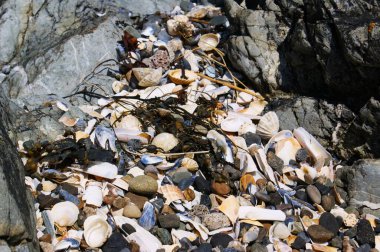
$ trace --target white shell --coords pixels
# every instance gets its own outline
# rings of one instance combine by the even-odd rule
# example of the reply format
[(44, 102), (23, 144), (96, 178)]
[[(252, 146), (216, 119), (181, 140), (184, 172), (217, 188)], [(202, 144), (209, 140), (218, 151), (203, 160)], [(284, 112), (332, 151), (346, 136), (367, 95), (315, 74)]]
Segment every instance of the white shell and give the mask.
[(46, 192), (50, 192), (54, 190), (57, 186), (58, 185), (50, 181), (43, 181), (42, 184), (42, 190)]
[(296, 159), (295, 157), (298, 150), (301, 149), (301, 145), (299, 143), (294, 137), (289, 137), (291, 138), (284, 139), (277, 142), (275, 149), (275, 154), (279, 157), (284, 161), (284, 165), (288, 165), (290, 160), (294, 160)]
[(104, 244), (112, 232), (112, 228), (111, 227), (104, 218), (104, 217), (96, 215), (92, 215), (94, 216), (90, 216), (85, 220), (84, 225), (84, 237), (88, 245), (93, 248), (100, 247)]
[(275, 112), (267, 112), (260, 120), (256, 131), (262, 138), (266, 139), (269, 139), (279, 131), (279, 120)]
[(271, 221), (285, 221), (286, 217), (285, 213), (283, 211), (279, 210), (274, 210), (257, 207), (251, 206), (240, 206), (238, 214), (240, 220), (241, 219), (264, 220)]
[(179, 141), (173, 134), (167, 133), (161, 133), (156, 136), (155, 137), (152, 142), (152, 145), (154, 145), (158, 147), (163, 149), (166, 153), (167, 152), (173, 149), (179, 142)]
[(226, 117), (221, 123), (221, 127), (223, 131), (232, 132), (238, 132), (242, 125), (246, 123), (248, 124), (251, 123), (252, 125), (252, 121), (250, 119), (243, 117)]
[(66, 202), (62, 202), (55, 204), (51, 210), (51, 216), (54, 222), (60, 226), (64, 227), (67, 226), (72, 226), (77, 221), (79, 213), (79, 210), (77, 206), (73, 203), (69, 201), (64, 201)]
[(87, 204), (99, 207), (102, 205), (103, 200), (103, 196), (101, 188), (101, 183), (97, 182), (89, 182), (84, 193), (83, 200), (85, 200)]
[(254, 97), (251, 95), (247, 93), (243, 92), (239, 92), (239, 94), (238, 94), (236, 102), (240, 104), (246, 104), (251, 102), (252, 100), (253, 102)]
[(238, 131), (238, 134), (239, 136), (249, 132), (254, 133), (256, 133), (256, 129), (257, 129), (256, 125), (251, 122), (249, 123), (243, 123), (240, 127)]
[(224, 157), (225, 160), (230, 163), (234, 163), (234, 159), (231, 147), (228, 144), (224, 136), (220, 134), (216, 131), (214, 130), (210, 130), (207, 134), (207, 138), (212, 141), (211, 142), (215, 152), (221, 151), (223, 153)]
[(117, 121), (113, 122), (111, 121), (112, 125), (114, 122), (115, 127), (119, 128), (123, 128), (127, 130), (134, 131), (141, 131), (142, 129), (142, 125), (138, 118), (132, 115), (125, 115), (127, 116), (122, 116), (122, 118)]
[(91, 166), (89, 167), (88, 168), (86, 172), (89, 174), (104, 178), (109, 179), (113, 179), (116, 177), (117, 173), (117, 166), (107, 162), (93, 162)]
[(318, 169), (322, 168), (324, 165), (328, 165), (332, 158), (331, 156), (319, 142), (310, 134), (304, 129), (304, 128), (300, 127), (293, 131), (293, 133), (295, 137), (301, 145), (303, 147), (311, 154), (315, 162), (314, 167)]

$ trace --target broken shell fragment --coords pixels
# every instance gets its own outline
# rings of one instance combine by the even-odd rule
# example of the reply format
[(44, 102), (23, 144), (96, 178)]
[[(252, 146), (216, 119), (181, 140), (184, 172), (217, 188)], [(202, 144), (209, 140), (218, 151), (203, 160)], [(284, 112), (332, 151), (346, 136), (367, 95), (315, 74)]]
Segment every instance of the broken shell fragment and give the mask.
[(152, 141), (152, 145), (154, 145), (162, 149), (166, 152), (170, 151), (171, 150), (178, 145), (179, 141), (173, 134), (167, 133), (161, 133), (154, 137), (154, 138)]
[(301, 145), (299, 143), (294, 137), (290, 137), (290, 138), (283, 139), (277, 142), (275, 148), (275, 154), (284, 161), (284, 165), (288, 165), (290, 160), (296, 160), (295, 156), (298, 150), (301, 149)]
[(185, 157), (185, 158), (182, 159), (181, 166), (186, 168), (188, 171), (193, 172), (197, 171), (199, 167), (198, 163), (193, 159)]
[(279, 131), (279, 120), (275, 112), (268, 112), (261, 118), (258, 125), (257, 124), (257, 129), (256, 131), (259, 135), (265, 139), (269, 139)]
[(165, 204), (169, 204), (174, 201), (179, 200), (185, 200), (185, 198), (181, 190), (177, 186), (173, 185), (164, 185), (159, 188), (159, 190), (163, 195), (165, 199), (166, 199)]
[(108, 179), (113, 179), (116, 177), (117, 173), (117, 166), (107, 162), (94, 162), (87, 168), (86, 173), (96, 176)]
[(112, 233), (112, 229), (111, 227), (104, 218), (104, 217), (96, 215), (95, 215), (87, 217), (84, 223), (84, 237), (86, 241), (86, 242), (89, 246), (94, 248), (101, 247), (106, 241), (111, 234)]
[(201, 36), (199, 42), (198, 41), (198, 46), (204, 51), (210, 51), (217, 47), (219, 43), (219, 37), (217, 34), (209, 33), (210, 34), (205, 34)]
[(215, 130), (211, 130), (207, 133), (207, 137), (211, 142), (215, 152), (219, 152), (219, 151), (223, 153), (224, 159), (228, 162), (233, 163), (234, 161), (233, 155), (231, 147), (227, 142), (224, 136), (220, 134), (216, 131)]
[(64, 201), (66, 202), (61, 202), (54, 205), (51, 211), (51, 215), (54, 222), (60, 226), (64, 227), (68, 226), (72, 226), (77, 221), (79, 213), (79, 210), (77, 206), (73, 203), (69, 201)]
[(286, 217), (285, 213), (279, 210), (274, 210), (257, 207), (251, 206), (240, 206), (238, 213), (239, 219), (245, 219), (273, 221), (283, 221), (287, 218)]
[(233, 223), (234, 224), (238, 218), (239, 208), (240, 207), (238, 199), (232, 195), (230, 196), (222, 202), (222, 204), (217, 208), (222, 212), (230, 219), (231, 223)]

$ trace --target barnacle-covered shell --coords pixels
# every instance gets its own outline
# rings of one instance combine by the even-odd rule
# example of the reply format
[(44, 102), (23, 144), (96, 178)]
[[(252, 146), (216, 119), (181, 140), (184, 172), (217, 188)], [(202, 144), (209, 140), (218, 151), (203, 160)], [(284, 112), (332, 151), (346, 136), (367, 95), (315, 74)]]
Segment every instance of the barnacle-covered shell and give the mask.
[(269, 139), (279, 131), (279, 120), (275, 112), (267, 112), (260, 120), (256, 131), (262, 138), (266, 139)]
[(178, 145), (179, 141), (173, 134), (167, 133), (161, 133), (156, 136), (155, 137), (152, 142), (152, 145), (154, 145), (162, 149), (166, 152), (170, 151), (171, 150), (176, 146)]
[(54, 222), (60, 226), (72, 226), (77, 221), (79, 213), (79, 210), (77, 206), (73, 203), (69, 201), (64, 201), (66, 202), (61, 202), (54, 205), (51, 211), (51, 215)]
[(217, 34), (209, 33), (210, 34), (205, 34), (201, 36), (199, 42), (198, 41), (198, 45), (202, 50), (206, 51), (210, 51), (217, 47), (219, 43), (220, 40), (218, 35)]
[(174, 69), (176, 70), (171, 70), (168, 75), (171, 81), (176, 84), (183, 85), (187, 85), (195, 81), (198, 77), (198, 75), (194, 72), (189, 70), (185, 70), (185, 74), (186, 78), (182, 78), (182, 70), (180, 69)]
[(112, 228), (111, 227), (107, 222), (104, 217), (96, 215), (92, 215), (94, 216), (90, 216), (85, 220), (84, 225), (84, 237), (88, 245), (93, 248), (100, 247), (104, 244), (112, 232)]
[(166, 200), (165, 204), (169, 204), (174, 201), (179, 200), (185, 200), (185, 198), (181, 190), (177, 186), (173, 185), (164, 185), (159, 188), (159, 190), (163, 195)]

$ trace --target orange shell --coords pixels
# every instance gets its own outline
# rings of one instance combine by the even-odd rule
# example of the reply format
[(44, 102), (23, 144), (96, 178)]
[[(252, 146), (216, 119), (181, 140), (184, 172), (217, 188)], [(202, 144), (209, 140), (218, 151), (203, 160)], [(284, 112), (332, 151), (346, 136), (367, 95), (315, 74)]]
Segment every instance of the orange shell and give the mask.
[(168, 75), (171, 81), (176, 84), (183, 85), (187, 85), (195, 81), (198, 77), (198, 75), (194, 72), (189, 70), (185, 70), (185, 74), (188, 79), (185, 79), (181, 78), (182, 72), (182, 70), (180, 69), (174, 69), (176, 70), (171, 70)]

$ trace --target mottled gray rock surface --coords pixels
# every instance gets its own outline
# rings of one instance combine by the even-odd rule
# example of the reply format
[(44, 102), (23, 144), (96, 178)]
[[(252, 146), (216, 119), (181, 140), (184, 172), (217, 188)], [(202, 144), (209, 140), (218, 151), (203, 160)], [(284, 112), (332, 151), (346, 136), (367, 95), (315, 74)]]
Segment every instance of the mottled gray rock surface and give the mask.
[(231, 62), (253, 82), (260, 91), (269, 92), (277, 90), (292, 91), (299, 94), (342, 102), (355, 109), (360, 109), (371, 96), (379, 96), (380, 74), (380, 24), (378, 17), (380, 6), (378, 1), (353, 0), (347, 1), (336, 0), (326, 1), (315, 1), (307, 0), (303, 1), (289, 0), (246, 1), (247, 9), (242, 8), (233, 0), (226, 0), (225, 4), (231, 19), (237, 27), (236, 36), (231, 38), (227, 48)]

